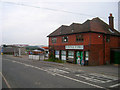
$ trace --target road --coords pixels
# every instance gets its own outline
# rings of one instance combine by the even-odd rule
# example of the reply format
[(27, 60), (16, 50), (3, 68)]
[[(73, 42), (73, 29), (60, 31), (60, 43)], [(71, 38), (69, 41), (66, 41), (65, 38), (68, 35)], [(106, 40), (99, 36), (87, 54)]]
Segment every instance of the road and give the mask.
[(0, 89), (2, 89), (2, 78), (1, 74), (2, 70), (2, 55), (0, 55)]
[(107, 89), (114, 88), (119, 86), (118, 79), (117, 77), (111, 76), (102, 75), (97, 73), (91, 73), (81, 70), (73, 70), (70, 68), (68, 68), (59, 64), (54, 65), (49, 63), (44, 63), (40, 61), (26, 60), (27, 59), (9, 57), (7, 56), (3, 56), (2, 61), (2, 74), (4, 78), (3, 81), (4, 82), (2, 87), (5, 88), (6, 88), (6, 84), (8, 88), (98, 88)]

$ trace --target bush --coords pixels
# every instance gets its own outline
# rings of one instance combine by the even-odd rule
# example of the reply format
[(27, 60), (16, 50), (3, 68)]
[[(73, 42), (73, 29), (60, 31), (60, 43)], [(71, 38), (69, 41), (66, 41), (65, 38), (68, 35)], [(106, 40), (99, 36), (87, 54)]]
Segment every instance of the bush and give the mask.
[(54, 57), (53, 53), (51, 53), (49, 59), (43, 60), (45, 61), (56, 62), (61, 63), (65, 63), (61, 60), (59, 60), (59, 59)]
[(55, 59), (55, 58), (52, 52), (50, 55), (50, 59)]
[(46, 59), (43, 61), (48, 61), (52, 62), (63, 63), (63, 61), (56, 58), (54, 59), (48, 58), (50, 59)]

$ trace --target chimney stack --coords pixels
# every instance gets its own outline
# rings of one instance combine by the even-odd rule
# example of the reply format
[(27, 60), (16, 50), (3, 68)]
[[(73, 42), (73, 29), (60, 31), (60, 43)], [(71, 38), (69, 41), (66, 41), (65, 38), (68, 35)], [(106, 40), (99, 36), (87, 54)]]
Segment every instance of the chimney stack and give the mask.
[(109, 25), (111, 29), (114, 29), (114, 16), (113, 18), (112, 13), (110, 13), (109, 20)]

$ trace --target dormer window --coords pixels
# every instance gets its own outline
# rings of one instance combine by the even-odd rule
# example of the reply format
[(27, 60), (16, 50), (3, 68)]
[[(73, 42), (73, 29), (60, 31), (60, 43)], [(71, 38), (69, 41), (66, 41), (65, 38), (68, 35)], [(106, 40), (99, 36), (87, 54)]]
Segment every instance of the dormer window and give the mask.
[(109, 28), (108, 30), (112, 33), (114, 33), (114, 31), (113, 31)]
[(62, 37), (62, 42), (68, 42), (68, 38), (69, 37), (66, 36)]

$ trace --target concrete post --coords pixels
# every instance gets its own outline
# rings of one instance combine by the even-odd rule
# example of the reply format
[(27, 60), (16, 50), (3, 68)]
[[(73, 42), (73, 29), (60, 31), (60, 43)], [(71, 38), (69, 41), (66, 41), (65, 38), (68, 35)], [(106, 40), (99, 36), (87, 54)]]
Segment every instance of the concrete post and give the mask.
[(21, 56), (21, 50), (22, 49), (18, 48), (19, 52), (19, 56)]

